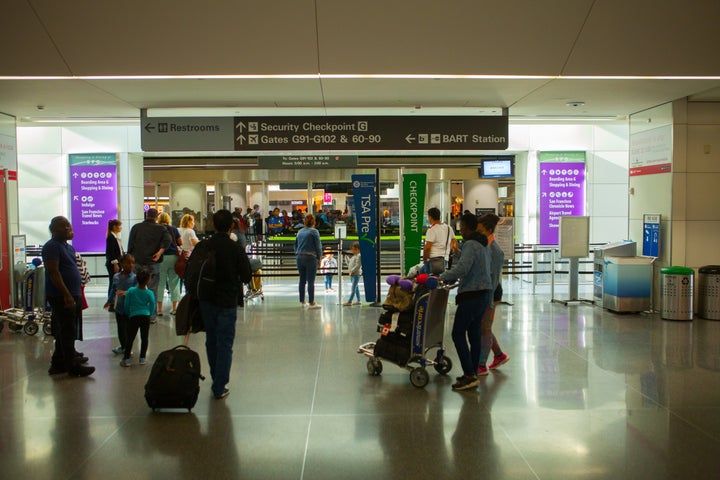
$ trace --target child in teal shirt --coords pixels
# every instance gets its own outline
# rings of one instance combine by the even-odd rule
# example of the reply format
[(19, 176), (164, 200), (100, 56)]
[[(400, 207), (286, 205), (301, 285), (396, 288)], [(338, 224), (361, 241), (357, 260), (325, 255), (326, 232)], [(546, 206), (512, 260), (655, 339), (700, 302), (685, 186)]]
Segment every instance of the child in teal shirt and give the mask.
[(140, 366), (145, 364), (148, 345), (150, 318), (156, 307), (153, 291), (147, 288), (152, 275), (148, 270), (139, 270), (137, 273), (137, 279), (138, 285), (127, 290), (125, 296), (124, 308), (129, 318), (127, 326), (127, 340), (124, 346), (124, 357), (120, 364), (124, 367), (129, 367), (132, 347), (139, 328), (140, 331), (141, 345), (139, 362)]

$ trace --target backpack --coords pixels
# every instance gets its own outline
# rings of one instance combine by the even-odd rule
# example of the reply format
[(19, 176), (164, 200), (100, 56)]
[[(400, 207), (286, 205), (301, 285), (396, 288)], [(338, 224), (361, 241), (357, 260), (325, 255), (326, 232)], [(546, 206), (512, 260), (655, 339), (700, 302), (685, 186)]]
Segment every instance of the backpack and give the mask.
[(154, 411), (159, 408), (187, 408), (190, 412), (197, 400), (200, 389), (199, 381), (205, 377), (201, 374), (201, 362), (198, 354), (183, 344), (172, 349), (160, 353), (154, 363), (145, 387), (145, 397), (148, 405)]
[(193, 293), (201, 300), (212, 300), (214, 297), (214, 293), (216, 282), (216, 276), (217, 268), (215, 252), (206, 240), (198, 243), (193, 250), (188, 260), (185, 270), (185, 280), (186, 290)]

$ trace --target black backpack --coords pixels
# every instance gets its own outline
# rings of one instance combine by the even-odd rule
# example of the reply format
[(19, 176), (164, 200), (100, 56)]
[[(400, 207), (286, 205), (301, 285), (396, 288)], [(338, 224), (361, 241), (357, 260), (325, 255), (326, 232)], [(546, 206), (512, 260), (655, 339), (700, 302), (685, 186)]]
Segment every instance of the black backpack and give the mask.
[(197, 400), (200, 388), (199, 381), (204, 379), (201, 373), (200, 357), (197, 353), (186, 346), (181, 345), (172, 349), (160, 353), (154, 363), (145, 387), (145, 396), (148, 406), (154, 410), (161, 408), (187, 408), (189, 412), (194, 406)]
[(217, 269), (215, 252), (209, 245), (207, 239), (198, 243), (194, 248), (188, 260), (185, 272), (185, 283), (187, 292), (191, 292), (201, 300), (212, 300), (214, 295)]

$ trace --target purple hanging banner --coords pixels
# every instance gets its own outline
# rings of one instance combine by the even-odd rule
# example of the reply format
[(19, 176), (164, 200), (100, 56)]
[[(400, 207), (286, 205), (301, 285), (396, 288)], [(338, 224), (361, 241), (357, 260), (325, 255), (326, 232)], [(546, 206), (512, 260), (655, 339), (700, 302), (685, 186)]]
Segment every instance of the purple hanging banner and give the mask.
[(538, 156), (540, 161), (539, 168), (539, 244), (558, 245), (560, 216), (585, 216), (585, 152), (539, 152)]
[(69, 154), (71, 214), (70, 219), (73, 227), (74, 237), (72, 243), (76, 251), (80, 253), (104, 253), (106, 240), (108, 221), (117, 218), (118, 210), (117, 185), (117, 155), (113, 153), (90, 153), (86, 154)]

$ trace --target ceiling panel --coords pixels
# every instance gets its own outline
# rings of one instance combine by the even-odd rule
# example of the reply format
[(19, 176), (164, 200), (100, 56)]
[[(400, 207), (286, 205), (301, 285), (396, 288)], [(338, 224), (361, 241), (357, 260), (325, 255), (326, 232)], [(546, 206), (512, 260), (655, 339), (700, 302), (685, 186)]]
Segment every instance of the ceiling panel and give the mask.
[(232, 74), (317, 73), (317, 54), (313, 0), (297, 0), (200, 2), (187, 0), (129, 0), (118, 2), (83, 0), (60, 2), (52, 0), (34, 0), (35, 7), (48, 31), (75, 75)]
[(68, 68), (27, 1), (23, 0), (3, 0), (0, 10), (1, 25), (0, 32), (0, 45), (2, 45), (2, 60), (0, 64), (0, 75), (67, 75), (71, 73)]
[(559, 75), (587, 13), (592, 0), (555, 0), (551, 9), (546, 3), (529, 0), (502, 2), (487, 0), (466, 0), (450, 2), (439, 2), (432, 0), (407, 0), (390, 2), (374, 0), (359, 3), (346, 0), (318, 0), (318, 34), (320, 49), (320, 65), (322, 73), (427, 73), (446, 74)]
[[(0, 79), (0, 111), (20, 118), (105, 117), (139, 117), (141, 109), (213, 109), (272, 114), (287, 108), (300, 112), (336, 112), (371, 108), (374, 114), (422, 114), (430, 109), (448, 114), (479, 114), (484, 107), (508, 108), (511, 116), (623, 116), (683, 97), (705, 101), (720, 101), (720, 28), (720, 0), (571, 0), (498, 2), (493, 0), (399, 0), (395, 1), (301, 0), (202, 2), (191, 0), (129, 0), (121, 2), (34, 0), (4, 0), (0, 41), (5, 47), (0, 76), (99, 76), (310, 74), (312, 78), (114, 79), (34, 80)], [(642, 75), (715, 75), (712, 80), (580, 80), (557, 77), (600, 75)], [(499, 75), (503, 78), (327, 78), (332, 74), (385, 74)], [(583, 108), (567, 108), (567, 101), (584, 101)]]
[(720, 44), (720, 0), (698, 0), (688, 1), (666, 0), (662, 1), (644, 0), (599, 0), (595, 4), (562, 74), (567, 75), (720, 75), (720, 56), (717, 49)]

